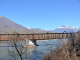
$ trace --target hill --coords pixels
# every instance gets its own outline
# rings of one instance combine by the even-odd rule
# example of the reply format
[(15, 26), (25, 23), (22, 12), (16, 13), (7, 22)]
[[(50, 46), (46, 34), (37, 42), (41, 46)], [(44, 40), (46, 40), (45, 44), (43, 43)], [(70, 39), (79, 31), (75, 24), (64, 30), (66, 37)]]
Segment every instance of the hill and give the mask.
[(11, 32), (15, 31), (19, 33), (34, 33), (32, 32), (36, 33), (40, 33), (45, 32), (43, 33), (48, 32), (44, 30), (39, 28), (33, 29), (35, 28), (29, 28), (23, 27), (23, 26), (18, 24), (7, 18), (3, 16), (0, 16), (0, 33), (7, 33), (5, 32), (13, 33)]

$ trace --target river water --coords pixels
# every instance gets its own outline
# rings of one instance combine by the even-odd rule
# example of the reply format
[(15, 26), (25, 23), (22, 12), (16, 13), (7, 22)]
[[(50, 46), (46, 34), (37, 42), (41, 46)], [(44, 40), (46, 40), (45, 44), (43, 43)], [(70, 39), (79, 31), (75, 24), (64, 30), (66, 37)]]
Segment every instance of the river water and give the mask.
[[(37, 41), (37, 44), (40, 46), (28, 47), (27, 49), (27, 58), (23, 58), (26, 60), (28, 59), (31, 60), (38, 60), (42, 59), (43, 55), (46, 55), (50, 53), (51, 51), (51, 49), (54, 49), (52, 50), (56, 49), (57, 46), (61, 47), (61, 42), (65, 39), (55, 39), (53, 40), (43, 40), (45, 41), (42, 40), (41, 42)], [(13, 50), (15, 50), (14, 47), (10, 46), (7, 45), (7, 42), (0, 42), (0, 46), (3, 46), (1, 47), (0, 48), (0, 60), (8, 60), (9, 56), (10, 57), (8, 53), (8, 49)], [(25, 43), (25, 41), (23, 41), (23, 46)], [(27, 48), (23, 48), (24, 50), (25, 51), (26, 49)], [(53, 48), (51, 48), (51, 47), (52, 47)], [(25, 55), (25, 54), (24, 53), (24, 55)], [(25, 53), (26, 53), (26, 52), (25, 52)]]

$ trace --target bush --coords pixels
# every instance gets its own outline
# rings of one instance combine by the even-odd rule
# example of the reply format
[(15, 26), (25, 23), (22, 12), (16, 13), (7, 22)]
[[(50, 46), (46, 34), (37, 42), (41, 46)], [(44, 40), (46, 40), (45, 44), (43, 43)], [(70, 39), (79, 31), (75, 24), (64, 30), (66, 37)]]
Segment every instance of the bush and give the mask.
[(61, 49), (57, 48), (58, 51), (52, 51), (49, 55), (45, 56), (44, 56), (42, 60), (80, 60), (80, 34), (76, 34), (75, 36), (72, 32), (72, 34), (68, 40), (68, 42), (64, 42), (64, 43)]

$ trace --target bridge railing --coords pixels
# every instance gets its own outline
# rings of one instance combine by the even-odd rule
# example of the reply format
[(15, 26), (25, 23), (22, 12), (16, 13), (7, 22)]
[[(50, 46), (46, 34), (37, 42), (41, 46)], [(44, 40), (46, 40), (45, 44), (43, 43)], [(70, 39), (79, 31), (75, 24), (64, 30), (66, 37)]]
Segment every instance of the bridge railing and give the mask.
[(65, 32), (67, 33), (64, 32), (62, 33), (38, 33), (34, 34), (36, 33), (32, 34), (27, 34), (29, 33), (25, 34), (10, 34), (8, 33), (4, 34), (0, 34), (0, 40), (13, 40), (15, 37), (16, 39), (15, 35), (16, 37), (17, 35), (17, 40), (21, 40), (19, 39), (23, 40), (27, 39), (36, 40), (37, 38), (37, 40), (50, 39), (58, 39), (69, 38), (73, 35), (75, 35), (75, 33), (69, 33)]

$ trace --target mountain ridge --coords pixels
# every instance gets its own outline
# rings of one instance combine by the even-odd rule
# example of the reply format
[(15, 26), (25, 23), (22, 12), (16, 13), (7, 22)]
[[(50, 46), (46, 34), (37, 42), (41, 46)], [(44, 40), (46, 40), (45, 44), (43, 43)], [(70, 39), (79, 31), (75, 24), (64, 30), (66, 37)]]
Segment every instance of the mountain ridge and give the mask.
[(22, 32), (27, 33), (38, 33), (45, 32), (47, 31), (39, 28), (40, 30), (32, 28), (28, 28), (16, 23), (13, 21), (3, 16), (0, 16), (0, 32), (3, 33), (10, 32), (11, 31), (15, 31), (21, 33), (21, 32), (24, 33)]
[(60, 26), (54, 30), (49, 30), (53, 32), (54, 31), (55, 32), (59, 32), (63, 33), (64, 31), (69, 32), (77, 32), (78, 30), (78, 28), (71, 26)]
[(47, 31), (40, 28), (31, 28), (25, 27), (19, 24), (18, 24), (15, 22), (11, 20), (10, 19), (3, 16), (0, 16), (0, 33), (12, 32), (11, 33), (13, 32), (11, 31), (15, 31), (19, 33), (41, 33), (54, 32), (59, 32), (63, 33), (64, 31), (69, 32), (77, 32), (78, 30), (78, 28), (71, 26), (63, 26), (65, 25), (60, 26), (54, 30), (51, 30)]

